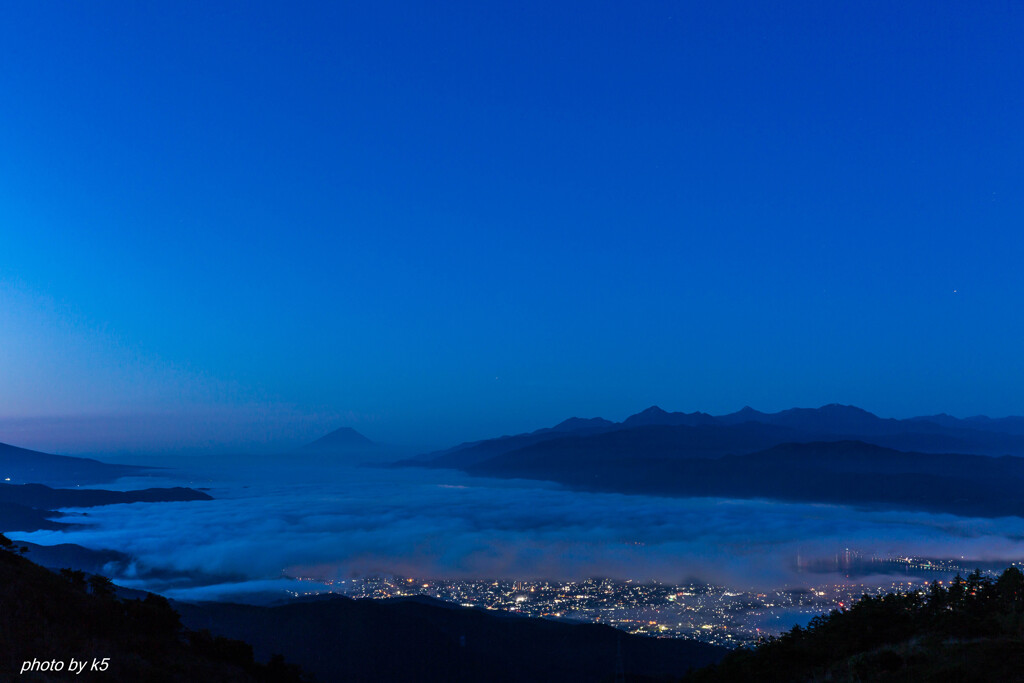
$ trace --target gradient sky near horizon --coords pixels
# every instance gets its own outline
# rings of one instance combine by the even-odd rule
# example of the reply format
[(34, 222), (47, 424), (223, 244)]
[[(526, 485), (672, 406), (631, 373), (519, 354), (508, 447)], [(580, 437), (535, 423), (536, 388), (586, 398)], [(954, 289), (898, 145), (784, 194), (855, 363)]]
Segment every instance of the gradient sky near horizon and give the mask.
[(654, 403), (670, 410), (729, 412), (748, 404), (765, 411), (841, 401), (887, 416), (1024, 414), (1024, 276), (1024, 6), (1017, 2), (736, 2), (270, 3), (31, 2), (6, 5), (0, 19), (0, 441), (67, 452), (264, 449), (293, 444), (346, 425), (378, 441), (428, 447), (538, 428), (574, 415), (621, 419)]

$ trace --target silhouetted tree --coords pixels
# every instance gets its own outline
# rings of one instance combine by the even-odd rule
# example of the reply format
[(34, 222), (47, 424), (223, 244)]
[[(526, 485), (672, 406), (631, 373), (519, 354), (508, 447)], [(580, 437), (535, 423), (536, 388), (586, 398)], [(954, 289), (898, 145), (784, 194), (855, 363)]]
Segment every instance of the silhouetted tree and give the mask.
[(88, 580), (90, 591), (93, 595), (103, 599), (112, 599), (115, 594), (115, 590), (113, 582), (107, 577), (99, 575), (91, 575)]
[(85, 572), (78, 570), (73, 570), (69, 568), (62, 568), (60, 571), (60, 575), (72, 585), (77, 590), (85, 592), (87, 584)]

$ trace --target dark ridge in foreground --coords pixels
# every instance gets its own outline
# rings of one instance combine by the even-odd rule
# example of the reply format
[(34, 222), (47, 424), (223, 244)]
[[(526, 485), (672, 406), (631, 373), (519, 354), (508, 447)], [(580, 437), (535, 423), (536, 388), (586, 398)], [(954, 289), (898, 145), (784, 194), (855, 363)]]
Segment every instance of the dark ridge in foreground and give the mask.
[[(115, 595), (114, 586), (102, 576), (87, 577), (83, 572), (67, 570), (55, 574), (22, 557), (10, 540), (0, 534), (0, 680), (33, 682), (70, 681), (141, 681), (159, 683), (301, 683), (300, 670), (278, 658), (267, 664), (256, 663), (249, 644), (182, 628), (179, 617), (165, 598), (151, 594), (141, 599), (120, 599)], [(90, 662), (84, 673), (70, 673), (67, 668), (69, 659)], [(41, 670), (53, 661), (63, 662), (64, 670), (57, 673)], [(21, 672), (32, 661), (40, 662), (36, 670)], [(98, 669), (91, 669), (94, 659)]]
[(603, 625), (565, 623), (463, 607), (431, 599), (355, 600), (337, 595), (268, 607), (220, 603), (176, 604), (185, 625), (253, 643), (257, 658), (275, 650), (325, 681), (421, 681), (517, 683), (580, 681), (614, 681), (619, 655), (627, 680), (674, 680), (692, 669), (719, 661), (727, 652), (726, 648), (680, 639), (661, 639), (630, 635)]
[(929, 592), (875, 597), (865, 596), (846, 611), (836, 611), (812, 619), (807, 629), (797, 627), (777, 638), (769, 638), (754, 648), (734, 651), (717, 665), (691, 674), (684, 679), (685, 683), (755, 683), (829, 681), (836, 683), (874, 682), (885, 683), (937, 682), (980, 683), (1024, 681), (1024, 573), (1012, 566), (995, 580), (975, 572), (965, 580), (960, 577), (946, 589), (933, 582)]
[[(688, 497), (762, 498), (783, 501), (872, 506), (893, 509), (910, 509), (980, 517), (1024, 516), (1024, 458), (903, 452), (857, 441), (848, 441), (781, 444), (760, 452), (715, 458), (678, 456), (656, 448), (635, 452), (627, 449), (628, 441), (615, 451), (591, 452), (575, 438), (525, 447), (464, 468), (477, 475), (551, 480), (577, 489), (625, 493)], [(703, 428), (648, 427), (649, 434), (672, 441), (674, 430), (697, 430), (704, 434)], [(607, 442), (623, 432), (614, 432), (600, 436)]]
[(28, 547), (28, 555), (34, 563), (49, 569), (57, 570), (67, 568), (83, 571), (89, 574), (101, 574), (107, 576), (123, 573), (132, 561), (131, 555), (118, 551), (106, 549), (100, 550), (91, 549), (75, 544), (41, 545), (26, 541), (16, 541), (17, 546)]
[(77, 485), (90, 485), (108, 483), (125, 476), (142, 475), (153, 471), (158, 468), (127, 465), (116, 465), (101, 462), (93, 459), (49, 454), (0, 443), (0, 481), (8, 480), (12, 483), (35, 482), (58, 486)]
[(157, 488), (123, 491), (115, 491), (99, 489), (57, 489), (38, 484), (24, 484), (20, 485), (0, 484), (0, 501), (35, 507), (86, 507), (141, 502), (177, 502), (207, 500), (214, 500), (209, 494), (194, 489), (183, 487)]
[(0, 502), (0, 531), (15, 531), (30, 532), (40, 530), (60, 530), (70, 528), (71, 524), (53, 521), (52, 518), (61, 516), (60, 511), (39, 509), (17, 504)]
[(141, 502), (172, 502), (213, 500), (211, 496), (203, 492), (184, 487), (164, 488), (154, 488), (130, 491), (113, 491), (97, 489), (55, 489), (39, 484), (0, 484), (0, 531), (18, 531), (27, 532), (42, 529), (63, 529), (69, 527), (67, 523), (55, 522), (50, 518), (61, 516), (55, 508), (86, 507)]

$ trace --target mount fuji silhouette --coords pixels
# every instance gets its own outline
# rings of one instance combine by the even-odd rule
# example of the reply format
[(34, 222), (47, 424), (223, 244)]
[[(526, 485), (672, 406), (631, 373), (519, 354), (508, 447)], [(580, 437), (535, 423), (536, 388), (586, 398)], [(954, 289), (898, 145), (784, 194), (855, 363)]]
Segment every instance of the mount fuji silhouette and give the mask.
[(330, 453), (358, 453), (370, 451), (376, 447), (375, 443), (350, 427), (342, 427), (310, 443), (303, 446), (298, 450), (304, 452), (319, 453), (323, 454)]

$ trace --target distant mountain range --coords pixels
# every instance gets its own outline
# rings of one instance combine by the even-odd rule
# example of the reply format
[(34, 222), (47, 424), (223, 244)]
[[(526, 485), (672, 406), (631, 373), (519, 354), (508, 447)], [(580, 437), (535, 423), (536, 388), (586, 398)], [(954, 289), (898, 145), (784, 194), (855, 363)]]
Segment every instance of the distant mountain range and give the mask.
[[(598, 435), (620, 433), (608, 441), (636, 451), (648, 448), (647, 437), (658, 432), (632, 431), (649, 427), (678, 427), (701, 428), (705, 431), (691, 432), (680, 430), (673, 446), (666, 442), (673, 439), (666, 430), (654, 437), (662, 446), (683, 454), (715, 457), (758, 450), (789, 441), (796, 442), (856, 440), (896, 449), (927, 453), (952, 452), (981, 455), (1024, 455), (1024, 417), (989, 418), (982, 416), (960, 419), (945, 415), (902, 419), (882, 418), (854, 406), (831, 404), (815, 409), (795, 408), (775, 413), (763, 413), (747, 406), (734, 413), (716, 416), (701, 412), (668, 412), (653, 406), (620, 422), (614, 422), (600, 418), (570, 418), (555, 426), (523, 434), (467, 443), (417, 457), (411, 461), (429, 466), (461, 468), (515, 450), (569, 436), (580, 438), (594, 437), (595, 441), (586, 444), (591, 451), (603, 452)], [(700, 445), (693, 443), (698, 434)]]
[(663, 495), (733, 497), (883, 506), (983, 516), (1024, 515), (1024, 457), (1024, 417), (959, 419), (944, 415), (897, 420), (881, 418), (857, 407), (832, 404), (816, 409), (797, 408), (769, 414), (749, 408), (718, 417), (703, 413), (672, 413), (653, 406), (618, 423), (606, 420), (572, 418), (552, 427), (529, 433), (470, 443), (405, 461), (404, 465), (456, 468), (477, 475), (551, 480), (580, 489)]

